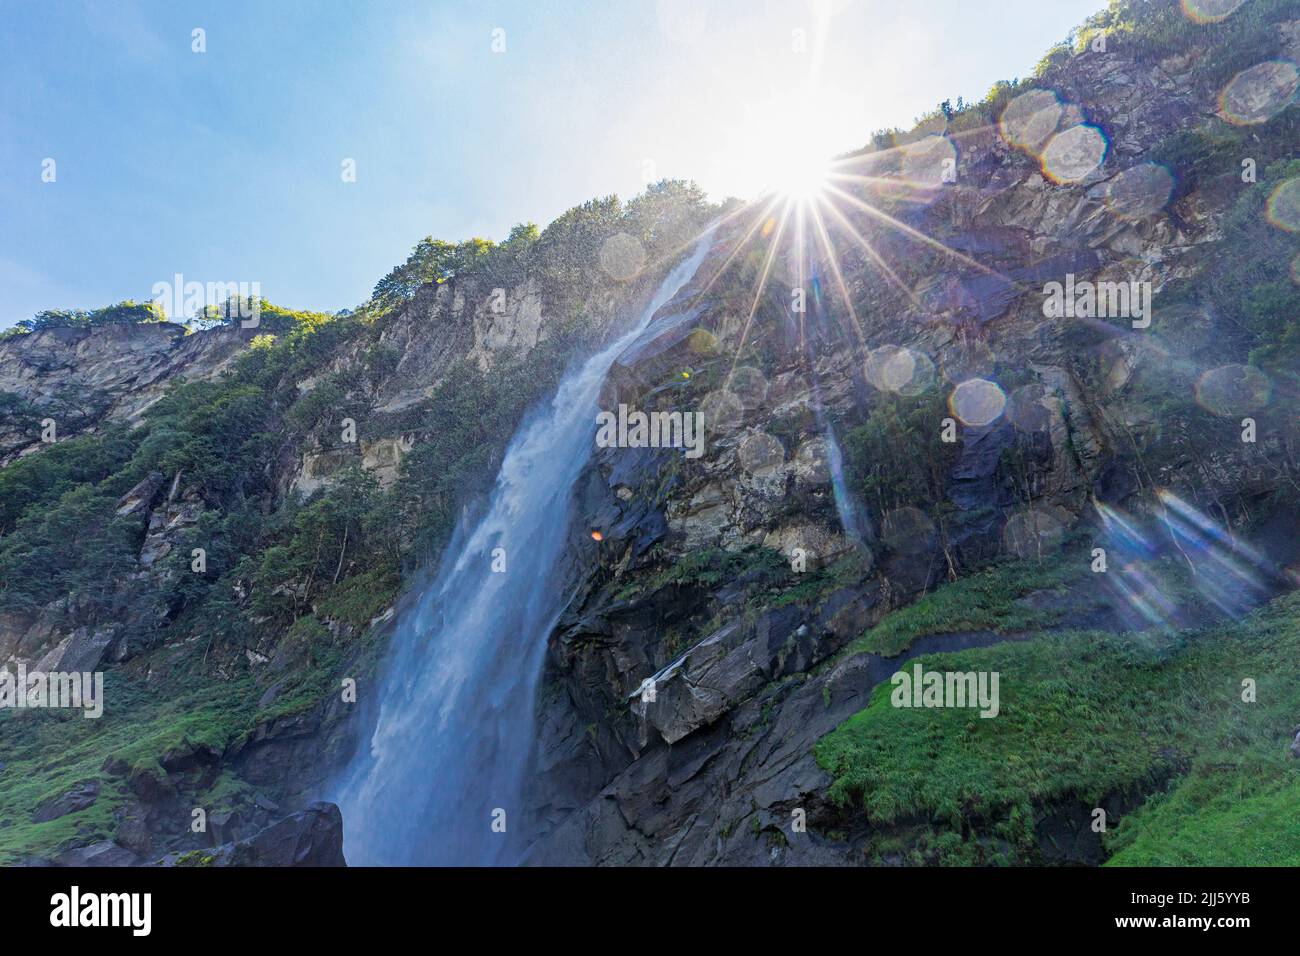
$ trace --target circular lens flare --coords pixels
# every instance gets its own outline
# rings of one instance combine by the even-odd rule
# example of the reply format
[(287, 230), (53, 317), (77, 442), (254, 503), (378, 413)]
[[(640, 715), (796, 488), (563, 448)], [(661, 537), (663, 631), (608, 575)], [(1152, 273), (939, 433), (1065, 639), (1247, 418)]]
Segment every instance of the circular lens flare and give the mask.
[(1271, 225), (1288, 232), (1300, 232), (1300, 176), (1280, 183), (1272, 192), (1266, 204), (1266, 219)]
[(1266, 61), (1237, 74), (1220, 94), (1220, 115), (1229, 123), (1240, 126), (1264, 123), (1281, 113), (1293, 102), (1300, 84), (1300, 73), (1295, 64), (1288, 61)]
[(996, 383), (980, 378), (974, 378), (958, 384), (949, 397), (949, 409), (964, 425), (979, 427), (989, 425), (1001, 415), (1006, 403), (1006, 397), (1002, 390)]
[(1229, 17), (1243, 4), (1245, 0), (1181, 0), (1182, 9), (1186, 16), (1194, 22), (1203, 25), (1221, 22)]

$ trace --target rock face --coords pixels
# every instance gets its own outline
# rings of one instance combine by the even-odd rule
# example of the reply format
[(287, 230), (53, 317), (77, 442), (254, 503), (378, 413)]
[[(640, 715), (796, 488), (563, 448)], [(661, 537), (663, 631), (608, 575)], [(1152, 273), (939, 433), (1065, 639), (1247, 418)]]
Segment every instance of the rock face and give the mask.
[[(427, 397), (455, 362), (468, 359), (486, 371), (499, 362), (502, 355), (528, 353), (556, 329), (555, 316), (548, 312), (538, 282), (526, 278), (517, 286), (505, 287), (470, 281), (425, 286), (413, 300), (400, 320), (384, 331), (379, 344), (401, 355), (392, 377), (381, 389), (375, 409), (382, 413), (397, 412)], [(608, 300), (606, 309), (615, 304)]]
[[(652, 278), (580, 289), (554, 289), (538, 276), (524, 273), (506, 278), (475, 277), (422, 288), (408, 305), (386, 318), (373, 341), (345, 340), (297, 388), (306, 395), (331, 375), (367, 376), (353, 397), (367, 405), (372, 426), (354, 442), (338, 446), (314, 433), (298, 435), (271, 464), (283, 497), (306, 497), (330, 484), (343, 468), (357, 463), (386, 487), (397, 479), (402, 459), (426, 436), (404, 429), (402, 413), (429, 397), (458, 363), (470, 362), (487, 371), (521, 359), (579, 314), (592, 337), (600, 338), (611, 322), (647, 294)], [(52, 418), (60, 441), (114, 422), (139, 423), (148, 410), (175, 382), (211, 379), (226, 370), (258, 334), (276, 334), (265, 327), (221, 326), (192, 333), (170, 322), (53, 329), (0, 340), (0, 398), (7, 392), (26, 405), (27, 414), (0, 417), (0, 466), (42, 449), (41, 422)], [(123, 637), (128, 632), (147, 630), (167, 612), (159, 606), (135, 606), (143, 584), (159, 582), (167, 573), (164, 563), (179, 552), (188, 559), (187, 535), (210, 509), (201, 489), (187, 484), (185, 475), (151, 473), (119, 500), (117, 515), (141, 528), (137, 568), (120, 582), (120, 600), (111, 615), (88, 616), (75, 600), (61, 599), (42, 609), (0, 609), (0, 664), (91, 669), (104, 662), (123, 662), (143, 649)], [(373, 354), (388, 356), (376, 370)]]
[[(851, 649), (865, 630), (954, 574), (991, 558), (1053, 547), (1065, 533), (1092, 527), (1099, 503), (1123, 509), (1156, 486), (1195, 499), (1230, 526), (1295, 472), (1295, 429), (1172, 454), (1181, 412), (1155, 409), (1142, 382), (1167, 371), (1190, 396), (1229, 322), (1179, 295), (1215, 255), (1242, 187), (1235, 164), (1186, 176), (1149, 210), (1143, 198), (1164, 188), (1153, 159), (1172, 138), (1205, 130), (1219, 136), (1219, 88), (1202, 81), (1209, 45), (1154, 62), (1114, 37), (1107, 51), (1085, 50), (1008, 107), (1003, 126), (947, 130), (857, 158), (866, 186), (839, 212), (870, 249), (843, 232), (832, 256), (814, 251), (804, 273), (785, 252), (766, 261), (768, 229), (752, 209), (720, 222), (698, 277), (660, 312), (657, 331), (617, 358), (599, 405), (705, 416), (704, 454), (689, 457), (672, 448), (600, 448), (576, 485), (566, 565), (571, 598), (548, 641), (526, 818), (533, 864), (790, 865), (862, 863), (850, 824), (825, 800), (829, 779), (812, 757), (815, 742), (865, 705), (873, 689), (912, 656), (1025, 638), (983, 631), (923, 637), (894, 659)], [(582, 320), (596, 340), (644, 300), (656, 277), (578, 288), (526, 271), (429, 285), (363, 337), (341, 341), (296, 386), (303, 397), (333, 384), (372, 414), (377, 427), (347, 445), (305, 427), (266, 461), (278, 504), (325, 488), (352, 463), (392, 485), (404, 457), (428, 438), (406, 420), (463, 362), (493, 374)], [(200, 865), (343, 865), (339, 809), (319, 803), (285, 817), (347, 752), (341, 705), (333, 695), (304, 710), (269, 718), (225, 748), (179, 744), (150, 767), (105, 766), (130, 796), (116, 812), (117, 840), (70, 848), (55, 862), (128, 864), (151, 860)], [(63, 437), (113, 421), (137, 421), (174, 381), (218, 375), (256, 334), (232, 328), (194, 333), (162, 325), (51, 331), (0, 341), (0, 388), (57, 420)], [(35, 609), (0, 609), (0, 662), (86, 671), (139, 658), (129, 633), (166, 610), (137, 603), (92, 620), (72, 595)], [(184, 475), (152, 472), (121, 497), (116, 509), (140, 547), (121, 594), (160, 580), (212, 506)], [(850, 482), (850, 444), (879, 412), (935, 392), (942, 400), (889, 454), (920, 463), (936, 521), (889, 488), (866, 500)], [(1044, 286), (1071, 274), (1077, 282), (1149, 282), (1156, 301), (1151, 328), (1044, 315)], [(203, 838), (175, 833), (175, 820), (187, 820), (186, 788), (230, 773), (256, 791), (236, 808), (213, 813)], [(282, 700), (295, 660), (273, 635), (222, 666), (277, 675), (259, 688), (261, 709)], [(1077, 861), (1097, 856), (1071, 808), (1056, 808), (1042, 826)], [(34, 807), (32, 820), (54, 820), (107, 798), (109, 791), (79, 783)], [(999, 382), (1000, 415), (958, 414), (954, 391), (969, 381)], [(41, 450), (31, 421), (0, 423), (0, 464)], [(1026, 605), (1067, 601), (1078, 624), (1113, 626), (1075, 589), (1025, 597)], [(1282, 23), (1261, 58), (1300, 58), (1300, 21)], [(926, 437), (951, 418), (956, 441), (933, 449)], [(949, 148), (956, 182), (926, 179)], [(359, 652), (343, 662), (343, 673), (366, 673)]]
[[(707, 451), (698, 461), (656, 449), (602, 449), (578, 489), (579, 524), (604, 531), (595, 565), (576, 571), (575, 599), (551, 639), (534, 801), (539, 836), (530, 859), (541, 864), (813, 864), (857, 862), (852, 840), (834, 842), (815, 832), (834, 813), (822, 800), (830, 780), (811, 757), (814, 742), (859, 708), (901, 660), (838, 652), (879, 618), (943, 579), (949, 567), (1031, 547), (1042, 526), (1058, 535), (1095, 521), (1095, 496), (1122, 506), (1139, 489), (1130, 474), (1132, 429), (1154, 434), (1133, 373), (1174, 361), (1213, 366), (1222, 359), (1185, 345), (1186, 307), (1160, 310), (1182, 281), (1201, 272), (1236, 194), (1225, 177), (1186, 184), (1141, 217), (1116, 214), (1115, 194), (1141, 192), (1142, 163), (1177, 132), (1200, 128), (1219, 93), (1197, 73), (1203, 48), (1175, 61), (1148, 64), (1114, 41), (1107, 52), (1085, 51), (1063, 69), (1041, 141), (1095, 124), (1110, 142), (1103, 161), (1073, 182), (1055, 182), (993, 128), (960, 135), (957, 185), (897, 214), (908, 228), (941, 240), (953, 254), (934, 255), (930, 277), (908, 269), (909, 239), (864, 217), (853, 221), (912, 288), (897, 289), (864, 256), (842, 249), (838, 266), (863, 328), (837, 327), (814, 305), (799, 323), (768, 303), (789, 303), (798, 277), (776, 257), (766, 296), (717, 284), (665, 309), (665, 332), (618, 359), (600, 406), (706, 412)], [(943, 497), (955, 516), (943, 536), (869, 506), (866, 536), (856, 546), (845, 531), (853, 522), (836, 496), (837, 456), (826, 421), (858, 422), (888, 395), (878, 380), (887, 355), (916, 359), (946, 391), (969, 378), (1008, 376), (1022, 382), (995, 423), (962, 425), (954, 457), (942, 467)], [(1149, 281), (1156, 306), (1151, 336), (1120, 319), (1081, 355), (1076, 320), (1044, 316), (1042, 289), (1070, 273), (1079, 281)], [(1159, 481), (1233, 513), (1262, 489), (1250, 446), (1225, 440), (1205, 470), (1185, 455), (1162, 468)], [(800, 552), (812, 568), (857, 553), (857, 569), (837, 587), (764, 608), (763, 570), (753, 567), (755, 548), (775, 549), (789, 563)], [(863, 175), (906, 176), (908, 147), (863, 160)], [(708, 276), (744, 241), (744, 221), (721, 229)], [(922, 641), (913, 649), (951, 649), (1004, 639), (989, 633)], [(665, 574), (706, 557), (708, 570), (660, 585)], [(807, 812), (809, 833), (795, 841), (788, 826), (795, 809)], [(1105, 370), (1100, 391), (1085, 366), (1094, 361)], [(715, 403), (721, 385), (733, 393), (730, 407)]]
[[(169, 854), (153, 865), (184, 866), (346, 867), (342, 849), (342, 822), (338, 807), (330, 803), (318, 802), (282, 819), (247, 838), (223, 843), (210, 849)], [(140, 855), (114, 841), (101, 841), (90, 845), (66, 850), (50, 861), (32, 861), (40, 865), (79, 867), (140, 866), (144, 861)]]
[(32, 815), (33, 822), (40, 823), (56, 819), (67, 814), (81, 810), (93, 805), (99, 795), (100, 787), (97, 781), (88, 781), (78, 784), (56, 797), (48, 799), (37, 806)]
[(343, 840), (341, 815), (337, 806), (331, 803), (319, 802), (268, 827), (249, 839), (222, 845), (212, 850), (210, 866), (320, 867), (341, 867), (346, 865), (342, 849)]
[[(178, 379), (200, 379), (214, 377), (232, 361), (257, 331), (226, 327), (188, 335), (185, 327), (168, 322), (105, 326), (92, 329), (56, 328), (0, 340), (0, 393), (9, 392), (33, 406), (38, 414), (54, 418), (61, 439), (105, 421), (134, 421)], [(39, 429), (15, 427), (14, 422), (0, 424), (0, 464), (33, 449), (40, 439)]]

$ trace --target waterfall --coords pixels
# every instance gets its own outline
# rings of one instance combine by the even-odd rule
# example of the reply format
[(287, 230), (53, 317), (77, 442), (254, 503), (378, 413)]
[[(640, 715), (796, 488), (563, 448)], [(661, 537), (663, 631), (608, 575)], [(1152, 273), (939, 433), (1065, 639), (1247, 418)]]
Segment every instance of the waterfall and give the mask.
[(867, 540), (867, 523), (860, 513), (858, 505), (850, 491), (845, 476), (843, 454), (833, 425), (824, 414), (819, 412), (828, 448), (828, 465), (831, 477), (834, 500), (842, 529), (851, 542), (861, 548)]
[(711, 243), (707, 233), (690, 255), (667, 275), (632, 329), (564, 377), (552, 401), (525, 420), (508, 447), (483, 518), (459, 526), (433, 580), (397, 624), (378, 691), (380, 701), (376, 727), (339, 782), (335, 797), (343, 812), (346, 857), (352, 865), (487, 865), (516, 863), (526, 846), (520, 795), (534, 740), (534, 710), (547, 639), (567, 601), (560, 568), (568, 538), (573, 485), (592, 455), (598, 395), (613, 361), (649, 328), (656, 314), (693, 278)]

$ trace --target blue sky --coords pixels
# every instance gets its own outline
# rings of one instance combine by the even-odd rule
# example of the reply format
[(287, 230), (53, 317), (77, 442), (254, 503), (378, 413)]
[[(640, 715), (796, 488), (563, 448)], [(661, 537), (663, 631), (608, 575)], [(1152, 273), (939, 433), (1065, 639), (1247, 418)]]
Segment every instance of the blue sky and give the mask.
[[(648, 178), (692, 178), (716, 197), (752, 195), (763, 182), (765, 160), (794, 143), (829, 154), (861, 146), (875, 128), (904, 126), (945, 98), (980, 99), (995, 80), (1028, 74), (1044, 51), (1103, 3), (1099, 0), (817, 0), (641, 0), (635, 2), (363, 2), (275, 0), (62, 2), (55, 0), (0, 0), (0, 327), (47, 308), (94, 307), (127, 298), (148, 299), (153, 284), (181, 272), (189, 281), (260, 281), (263, 296), (286, 306), (330, 310), (355, 306), (421, 236), (502, 238), (517, 221), (542, 224), (593, 195), (634, 195)], [(194, 28), (206, 30), (206, 53), (191, 52)], [(56, 182), (40, 180), (45, 158), (56, 160)], [(356, 183), (342, 182), (342, 162), (356, 162)], [(493, 53), (493, 30), (504, 30), (505, 52)]]

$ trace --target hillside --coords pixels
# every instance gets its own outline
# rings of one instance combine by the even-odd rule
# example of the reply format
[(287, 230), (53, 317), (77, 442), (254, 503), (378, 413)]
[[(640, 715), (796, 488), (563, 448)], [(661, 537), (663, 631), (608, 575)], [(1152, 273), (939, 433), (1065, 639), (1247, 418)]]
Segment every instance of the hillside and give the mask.
[[(589, 357), (624, 337), (600, 389), (599, 407), (704, 413), (706, 444), (698, 459), (671, 448), (596, 447), (549, 500), (565, 547), (530, 584), (560, 597), (555, 623), (535, 638), (537, 675), (518, 673), (534, 719), (523, 788), (510, 804), (518, 863), (668, 865), (1089, 863), (1300, 864), (1297, 673), (1300, 565), (1300, 192), (1299, 11), (1283, 0), (1254, 0), (1222, 17), (1190, 17), (1178, 2), (1120, 0), (1046, 55), (1033, 77), (997, 85), (980, 104), (946, 103), (911, 130), (880, 133), (848, 158), (812, 222), (781, 197), (713, 206), (689, 184), (664, 181), (633, 200), (598, 199), (498, 244), (422, 242), (358, 309), (327, 316), (262, 304), (260, 324), (61, 320), (0, 338), (0, 664), (42, 671), (105, 671), (104, 717), (44, 710), (0, 712), (0, 862), (279, 863), (267, 827), (291, 827), (315, 859), (333, 859), (352, 825), (340, 778), (361, 768), (386, 695), (423, 644), (460, 594), (483, 587), (472, 530), (492, 510), (512, 445)], [(1001, 674), (1000, 716), (889, 706), (891, 674), (914, 666)], [(1149, 318), (1051, 312), (1049, 285), (1149, 287)], [(517, 575), (529, 568), (526, 514), (501, 538)], [(464, 629), (454, 639), (505, 661), (506, 637)], [(408, 706), (437, 708), (417, 685)], [(670, 286), (694, 250), (699, 266)]]

